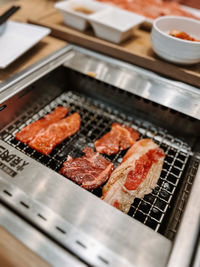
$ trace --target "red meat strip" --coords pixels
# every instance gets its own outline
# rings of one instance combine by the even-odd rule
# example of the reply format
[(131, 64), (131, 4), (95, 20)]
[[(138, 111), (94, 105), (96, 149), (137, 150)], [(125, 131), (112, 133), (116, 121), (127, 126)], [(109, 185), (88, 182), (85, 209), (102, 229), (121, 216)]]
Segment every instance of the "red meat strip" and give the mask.
[(70, 156), (68, 156), (67, 160), (64, 164), (60, 172), (60, 173), (74, 181), (80, 185), (84, 188), (89, 190), (94, 189), (98, 187), (108, 180), (113, 170), (113, 163), (107, 160), (97, 152), (94, 152), (91, 148), (87, 147), (82, 151), (86, 154), (83, 157), (74, 159)]
[(52, 112), (48, 114), (42, 118), (32, 123), (25, 127), (15, 135), (16, 139), (22, 142), (27, 144), (34, 139), (37, 134), (42, 130), (46, 128), (51, 124), (56, 122), (65, 117), (68, 112), (68, 108), (60, 106), (59, 106)]
[(113, 123), (111, 131), (106, 134), (95, 142), (95, 146), (96, 150), (100, 153), (107, 154), (107, 155), (116, 154), (118, 151), (126, 149), (133, 145), (135, 142), (139, 137), (139, 133), (135, 130), (129, 127), (127, 127), (117, 123)]
[(73, 113), (73, 114), (57, 122), (52, 124), (38, 134), (29, 144), (30, 147), (42, 153), (43, 154), (47, 155), (52, 151), (54, 147), (68, 137), (72, 135), (78, 131), (79, 130), (81, 121), (80, 116), (78, 113)]
[(128, 212), (135, 198), (143, 198), (147, 194), (151, 193), (155, 187), (160, 176), (164, 160), (165, 155), (163, 150), (156, 144), (152, 140), (148, 139), (142, 139), (134, 144), (128, 151), (125, 156), (121, 164), (114, 170), (105, 186), (103, 188), (103, 194), (102, 199), (111, 205), (117, 208), (126, 213)]

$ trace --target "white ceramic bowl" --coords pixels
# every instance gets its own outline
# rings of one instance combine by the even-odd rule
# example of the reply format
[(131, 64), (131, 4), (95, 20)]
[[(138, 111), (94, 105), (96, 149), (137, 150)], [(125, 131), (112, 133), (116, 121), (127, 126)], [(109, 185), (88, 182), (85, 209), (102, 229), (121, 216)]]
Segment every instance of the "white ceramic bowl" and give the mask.
[(192, 64), (200, 62), (200, 42), (197, 42), (180, 39), (169, 35), (170, 30), (177, 30), (183, 32), (185, 32), (196, 39), (200, 41), (200, 21), (184, 17), (172, 16), (165, 16), (156, 19), (153, 24), (153, 27), (151, 35), (152, 47), (156, 54), (162, 58), (166, 60), (174, 63), (183, 64)]
[(139, 25), (146, 20), (145, 19), (145, 18), (132, 12), (129, 12), (121, 9), (115, 8), (109, 8), (96, 13), (95, 13), (89, 17), (89, 20), (92, 26), (97, 37), (116, 43), (119, 43), (123, 41), (129, 37), (133, 34), (133, 28)]
[[(88, 17), (92, 14), (94, 14), (99, 11), (106, 8), (105, 4), (98, 2), (90, 0), (67, 0), (69, 1), (64, 1), (58, 2), (53, 6), (60, 11), (63, 17), (65, 24), (73, 28), (83, 31), (89, 26), (88, 19)], [(80, 9), (84, 10), (84, 9), (88, 11), (88, 14), (83, 12), (80, 12)], [(89, 11), (93, 12), (90, 15)]]

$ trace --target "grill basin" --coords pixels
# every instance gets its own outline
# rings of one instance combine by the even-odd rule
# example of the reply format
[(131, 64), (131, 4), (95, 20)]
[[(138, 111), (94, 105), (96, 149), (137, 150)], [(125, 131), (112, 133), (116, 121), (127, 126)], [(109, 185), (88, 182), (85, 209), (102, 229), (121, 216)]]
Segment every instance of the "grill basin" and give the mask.
[[(0, 111), (1, 115), (0, 128), (0, 148), (8, 154), (19, 158), (27, 164), (23, 170), (12, 172), (13, 176), (8, 172), (9, 159), (0, 156), (0, 200), (25, 218), (47, 235), (90, 265), (111, 266), (123, 266), (164, 267), (170, 254), (172, 244), (174, 244), (171, 257), (172, 264), (176, 255), (182, 255), (175, 266), (186, 266), (185, 255), (189, 263), (195, 240), (200, 203), (197, 191), (200, 172), (198, 173), (200, 144), (198, 134), (200, 127), (197, 105), (200, 94), (194, 89), (182, 84), (177, 84), (132, 66), (80, 49), (67, 47), (43, 61), (1, 87), (3, 91), (0, 95)], [(135, 199), (128, 216), (109, 205), (100, 199), (102, 188), (89, 192), (83, 189), (68, 179), (59, 174), (59, 170), (69, 154), (74, 157), (80, 157), (85, 146), (93, 147), (94, 141), (110, 130), (112, 122), (118, 122), (134, 128), (140, 132), (140, 138), (151, 138), (165, 151), (166, 156), (162, 172), (156, 188), (151, 194), (145, 196), (143, 200)], [(73, 136), (67, 139), (55, 148), (49, 156), (45, 156), (19, 142), (15, 138), (15, 133), (28, 124), (42, 117), (60, 104), (69, 107), (71, 114), (75, 111), (80, 113), (82, 120), (81, 129)], [(124, 152), (108, 157), (116, 166), (121, 162)], [(97, 79), (84, 74), (89, 72), (97, 73)], [(170, 241), (176, 236), (174, 243)], [(188, 232), (187, 225), (191, 225)], [(190, 224), (191, 218), (194, 223)], [(180, 229), (177, 234), (178, 225)]]
[[(94, 147), (93, 142), (109, 131), (113, 122), (118, 122), (134, 128), (140, 133), (140, 138), (152, 138), (164, 150), (166, 155), (161, 176), (156, 187), (151, 194), (145, 196), (144, 199), (135, 199), (128, 214), (156, 231), (163, 234), (165, 233), (168, 219), (168, 215), (170, 212), (170, 206), (173, 206), (174, 197), (178, 194), (177, 189), (190, 154), (191, 149), (186, 143), (169, 135), (166, 130), (157, 127), (143, 120), (135, 119), (125, 114), (114, 109), (109, 108), (106, 104), (103, 104), (93, 99), (72, 91), (63, 93), (41, 109), (35, 113), (35, 110), (39, 109), (38, 103), (34, 105), (17, 119), (12, 125), (5, 129), (1, 134), (6, 142), (24, 153), (55, 171), (59, 172), (68, 155), (79, 158), (82, 154), (82, 149), (86, 146)], [(15, 133), (20, 129), (50, 112), (58, 105), (69, 107), (69, 115), (77, 111), (81, 116), (82, 121), (80, 130), (74, 135), (64, 141), (55, 148), (49, 156), (43, 155), (15, 139)], [(122, 151), (115, 155), (107, 156), (103, 155), (108, 159), (113, 162), (115, 166), (119, 165), (126, 151)], [(97, 196), (101, 197), (102, 191), (102, 187), (90, 191)]]

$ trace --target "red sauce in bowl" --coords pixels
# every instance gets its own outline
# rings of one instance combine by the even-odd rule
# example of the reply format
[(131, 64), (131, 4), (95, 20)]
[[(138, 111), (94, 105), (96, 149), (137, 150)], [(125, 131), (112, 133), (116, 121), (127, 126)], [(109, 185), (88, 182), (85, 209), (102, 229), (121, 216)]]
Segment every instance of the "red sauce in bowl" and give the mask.
[(192, 37), (188, 34), (186, 32), (182, 32), (177, 30), (173, 30), (168, 34), (170, 35), (177, 38), (190, 41), (200, 42), (200, 40), (198, 40)]

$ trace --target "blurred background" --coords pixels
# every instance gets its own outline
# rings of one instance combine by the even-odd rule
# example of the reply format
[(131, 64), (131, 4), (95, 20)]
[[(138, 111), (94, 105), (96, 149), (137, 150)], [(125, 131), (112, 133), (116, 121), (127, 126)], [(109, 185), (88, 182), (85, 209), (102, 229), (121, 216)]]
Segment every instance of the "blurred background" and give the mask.
[(18, 0), (0, 0), (0, 5), (5, 4), (12, 3), (13, 1), (13, 3), (17, 1)]

